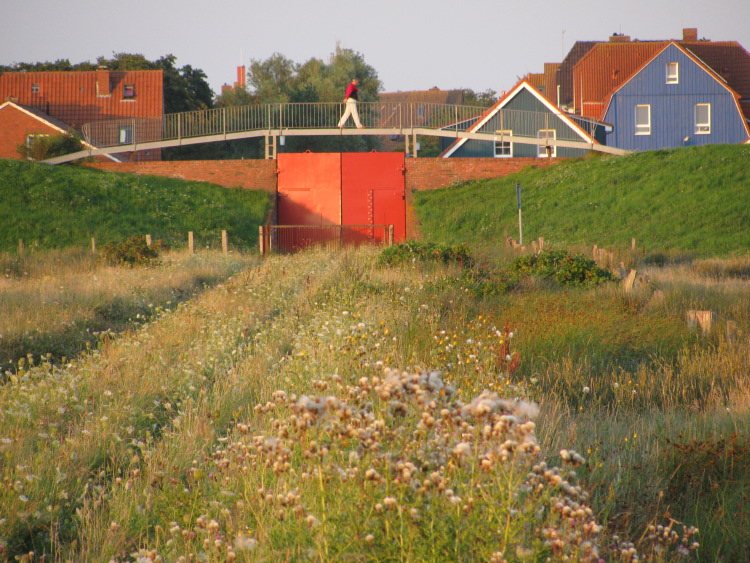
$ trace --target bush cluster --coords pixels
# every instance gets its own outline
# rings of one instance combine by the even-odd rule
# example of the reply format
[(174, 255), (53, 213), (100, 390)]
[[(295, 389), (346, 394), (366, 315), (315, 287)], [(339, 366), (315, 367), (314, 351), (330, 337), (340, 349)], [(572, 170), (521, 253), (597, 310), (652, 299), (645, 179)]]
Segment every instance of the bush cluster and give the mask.
[(158, 260), (160, 252), (168, 250), (168, 248), (162, 241), (158, 240), (149, 246), (144, 236), (133, 236), (122, 242), (114, 242), (104, 245), (102, 249), (102, 255), (104, 260), (111, 265), (127, 265), (131, 266), (152, 264)]
[(595, 286), (605, 282), (618, 280), (614, 274), (608, 270), (597, 266), (595, 261), (581, 254), (571, 255), (562, 249), (557, 251), (543, 251), (538, 254), (522, 256), (514, 260), (509, 269), (510, 274), (520, 277), (536, 276), (553, 279), (562, 285), (589, 287)]
[(380, 255), (378, 263), (382, 265), (397, 265), (419, 261), (431, 261), (446, 264), (457, 264), (467, 268), (473, 266), (474, 262), (466, 245), (448, 245), (415, 241), (408, 241), (386, 248)]

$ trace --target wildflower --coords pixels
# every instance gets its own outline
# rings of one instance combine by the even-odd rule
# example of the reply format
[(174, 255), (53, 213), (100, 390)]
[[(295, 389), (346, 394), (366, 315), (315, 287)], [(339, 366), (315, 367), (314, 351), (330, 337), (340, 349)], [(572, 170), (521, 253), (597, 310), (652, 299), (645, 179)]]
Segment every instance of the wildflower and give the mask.
[(590, 388), (588, 386), (584, 386), (583, 388), (583, 392), (584, 394), (588, 394), (590, 392)]

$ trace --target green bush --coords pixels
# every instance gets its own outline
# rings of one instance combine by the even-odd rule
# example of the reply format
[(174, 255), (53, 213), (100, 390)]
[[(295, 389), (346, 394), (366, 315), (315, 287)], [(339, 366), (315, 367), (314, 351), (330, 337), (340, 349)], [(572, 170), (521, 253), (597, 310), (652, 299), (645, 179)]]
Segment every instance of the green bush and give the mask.
[(381, 254), (378, 260), (379, 265), (398, 265), (416, 261), (429, 262), (437, 262), (445, 264), (457, 264), (467, 268), (472, 267), (474, 263), (466, 245), (448, 245), (414, 241), (409, 241), (386, 248)]
[(141, 236), (134, 236), (123, 242), (117, 243), (107, 243), (102, 249), (103, 258), (111, 265), (128, 265), (130, 266), (151, 264), (157, 261), (160, 252), (168, 249), (162, 241), (156, 241), (150, 246), (146, 243), (146, 238)]
[(510, 274), (520, 277), (529, 276), (537, 276), (555, 280), (562, 285), (590, 287), (618, 279), (609, 271), (597, 266), (595, 261), (581, 254), (571, 255), (561, 249), (559, 251), (543, 251), (538, 254), (522, 256), (513, 261), (509, 269)]

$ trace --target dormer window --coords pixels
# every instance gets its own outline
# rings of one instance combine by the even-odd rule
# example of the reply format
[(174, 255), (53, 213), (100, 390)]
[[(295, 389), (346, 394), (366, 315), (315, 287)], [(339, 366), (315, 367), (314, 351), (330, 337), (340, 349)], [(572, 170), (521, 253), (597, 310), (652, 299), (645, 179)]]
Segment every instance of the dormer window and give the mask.
[(32, 83), (31, 86), (31, 92), (32, 94), (36, 94), (40, 93), (40, 85), (36, 83)]
[(123, 99), (134, 99), (135, 97), (135, 89), (134, 84), (124, 84), (123, 89)]
[(667, 62), (666, 65), (666, 84), (675, 84), (679, 83), (679, 66), (677, 62)]

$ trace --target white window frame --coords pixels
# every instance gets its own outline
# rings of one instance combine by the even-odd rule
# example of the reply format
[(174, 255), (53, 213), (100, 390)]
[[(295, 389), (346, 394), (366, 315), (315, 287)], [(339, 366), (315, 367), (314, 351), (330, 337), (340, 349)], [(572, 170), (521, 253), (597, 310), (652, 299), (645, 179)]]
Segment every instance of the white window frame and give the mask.
[[(699, 103), (695, 104), (694, 111), (694, 134), (711, 134), (711, 103)], [(707, 118), (705, 122), (700, 122), (698, 112), (700, 108), (707, 108)]]
[(504, 140), (503, 137), (508, 136), (512, 136), (513, 134), (512, 130), (498, 130), (494, 133), (501, 138), (494, 141), (494, 157), (499, 158), (509, 158), (513, 157), (514, 147), (512, 141)]
[(34, 94), (39, 94), (41, 91), (41, 87), (39, 83), (32, 83), (31, 86), (31, 93)]
[(31, 148), (32, 145), (35, 140), (41, 138), (50, 137), (50, 135), (49, 134), (41, 133), (31, 133), (26, 135), (25, 143), (26, 147)]
[(666, 62), (666, 84), (679, 84), (679, 62)]
[[(541, 158), (552, 157), (556, 157), (556, 145), (551, 145), (551, 152), (548, 156), (546, 148), (548, 146), (545, 144), (539, 144), (537, 156)], [(556, 140), (556, 129), (541, 129), (537, 131), (537, 139), (547, 139)]]
[(136, 97), (135, 84), (131, 83), (123, 84), (123, 100), (134, 100)]
[(118, 144), (125, 145), (133, 143), (133, 125), (123, 125), (119, 127), (118, 136)]
[[(635, 107), (635, 135), (651, 135), (651, 108), (650, 104), (637, 104)], [(647, 113), (647, 121), (644, 123), (639, 123), (638, 116), (639, 118), (639, 108), (645, 108)]]

